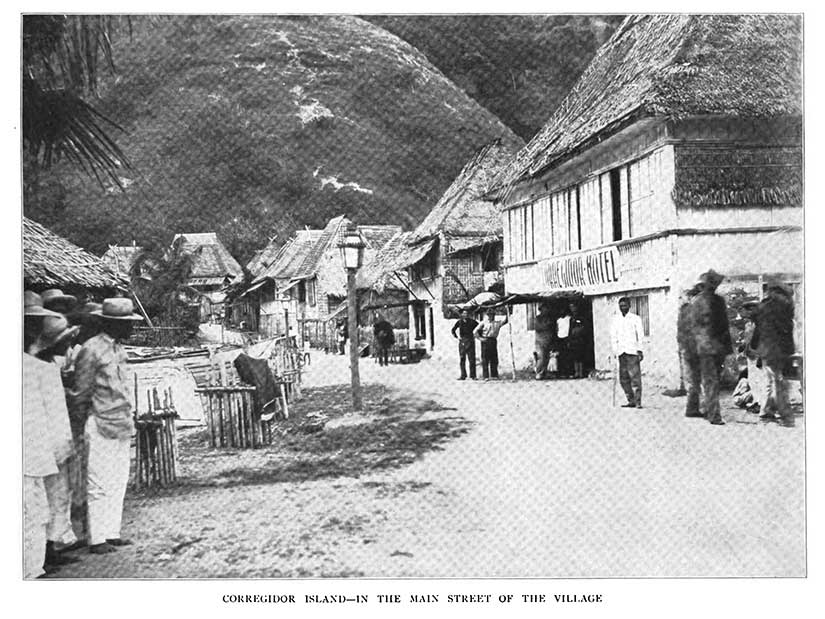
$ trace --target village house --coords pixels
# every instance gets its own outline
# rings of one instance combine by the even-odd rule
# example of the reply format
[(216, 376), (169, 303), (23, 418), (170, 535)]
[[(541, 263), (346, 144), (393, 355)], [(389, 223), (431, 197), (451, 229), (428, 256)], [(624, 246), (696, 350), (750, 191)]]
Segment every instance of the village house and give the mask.
[(438, 357), (454, 354), (455, 348), (450, 330), (457, 315), (457, 306), (469, 301), (479, 293), (496, 287), (503, 292), (501, 267), (502, 231), (499, 210), (493, 202), (482, 197), (492, 186), (494, 179), (516, 150), (498, 139), (480, 148), (466, 164), (429, 214), (409, 236), (406, 251), (384, 267), (388, 275), (405, 269), (405, 282), (409, 295), (410, 346), (423, 348), (429, 353)]
[[(295, 312), (303, 342), (308, 342), (313, 347), (329, 349), (334, 341), (335, 322), (346, 318), (346, 274), (341, 255), (340, 244), (350, 222), (343, 215), (331, 219), (307, 253), (300, 265), (295, 271), (290, 285), (282, 290), (295, 302)], [(358, 225), (357, 229), (365, 243), (363, 264), (367, 265), (373, 260), (379, 249), (401, 230), (400, 226), (388, 225)]]
[(254, 331), (267, 338), (287, 334), (295, 334), (297, 329), (297, 318), (298, 298), (290, 296), (288, 291), (294, 276), (310, 251), (321, 236), (322, 230), (297, 230), (294, 235), (283, 244), (273, 240), (248, 263), (247, 269), (251, 277), (250, 282), (232, 304), (232, 323), (243, 330)]
[(183, 284), (191, 290), (190, 302), (199, 304), (199, 315), (202, 323), (213, 318), (220, 319), (223, 315), (223, 306), (226, 296), (224, 290), (234, 279), (243, 277), (242, 269), (213, 231), (209, 233), (196, 233), (176, 234), (173, 240), (169, 255), (176, 258), (185, 256), (190, 258), (189, 274)]
[[(741, 15), (652, 15), (628, 17), (598, 53), (546, 125), (506, 168), (493, 193), (503, 207), (505, 284), (508, 293), (542, 296), (582, 293), (581, 309), (592, 323), (591, 367), (610, 369), (610, 324), (621, 295), (631, 297), (631, 310), (641, 316), (645, 331), (643, 372), (655, 383), (675, 386), (680, 382), (676, 334), (677, 301), (680, 290), (694, 285), (697, 275), (711, 267), (727, 277), (719, 292), (730, 294), (734, 289), (761, 296), (764, 278), (776, 275), (794, 288), (797, 316), (802, 317), (802, 224), (803, 218), (801, 20), (793, 16)], [(532, 320), (536, 303), (514, 307), (515, 354), (521, 367), (531, 363), (533, 344)]]
[(23, 217), (23, 254), (24, 288), (39, 292), (51, 288), (60, 288), (66, 293), (76, 296), (80, 300), (101, 300), (106, 297), (119, 296), (129, 291), (129, 283), (128, 279), (109, 267), (103, 260), (54, 233), (33, 220)]

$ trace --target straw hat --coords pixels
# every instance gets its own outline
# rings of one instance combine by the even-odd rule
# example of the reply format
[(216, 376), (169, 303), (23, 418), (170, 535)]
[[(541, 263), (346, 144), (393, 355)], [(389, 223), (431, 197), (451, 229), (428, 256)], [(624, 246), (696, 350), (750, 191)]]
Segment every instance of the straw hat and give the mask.
[(48, 316), (62, 316), (59, 313), (48, 310), (43, 307), (43, 301), (40, 295), (27, 289), (24, 293), (24, 316), (39, 316), (43, 317)]
[(724, 276), (718, 273), (715, 270), (711, 269), (706, 272), (701, 274), (698, 279), (700, 283), (709, 288), (715, 290), (724, 279)]
[(55, 316), (48, 316), (44, 318), (40, 338), (43, 344), (47, 349), (74, 338), (78, 333), (80, 328), (76, 326), (70, 328), (68, 319), (61, 315)]
[(127, 298), (110, 298), (104, 300), (100, 310), (91, 311), (90, 314), (105, 319), (115, 320), (142, 321), (143, 317), (134, 313), (133, 305), (131, 300)]
[[(77, 305), (77, 298), (72, 295), (64, 294), (62, 290), (56, 288), (46, 290), (41, 293), (43, 304), (45, 308), (66, 313), (72, 310)], [(60, 310), (61, 306), (65, 309)]]

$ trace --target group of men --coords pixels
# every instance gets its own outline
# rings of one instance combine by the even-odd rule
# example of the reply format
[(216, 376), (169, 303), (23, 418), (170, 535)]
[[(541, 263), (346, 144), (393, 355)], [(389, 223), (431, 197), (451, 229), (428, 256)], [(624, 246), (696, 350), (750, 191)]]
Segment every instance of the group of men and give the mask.
[[(686, 417), (702, 417), (715, 425), (724, 425), (719, 405), (719, 385), (725, 359), (733, 350), (726, 303), (716, 290), (725, 277), (711, 270), (702, 275), (694, 287), (684, 292), (679, 313), (677, 332), (687, 394)], [(752, 325), (743, 348), (750, 361), (750, 373), (763, 372), (766, 379), (764, 389), (756, 398), (763, 419), (777, 422), (786, 427), (795, 426), (794, 416), (788, 401), (785, 371), (789, 359), (795, 350), (793, 338), (794, 318), (792, 291), (780, 280), (770, 279), (765, 286), (764, 299), (745, 308)]]
[(35, 578), (58, 571), (61, 565), (79, 560), (64, 552), (87, 546), (93, 554), (109, 553), (131, 542), (120, 535), (123, 502), (129, 474), (131, 438), (134, 432), (132, 392), (126, 373), (126, 355), (122, 343), (130, 336), (134, 323), (143, 319), (134, 313), (131, 301), (125, 298), (105, 299), (102, 304), (88, 303), (79, 308), (76, 298), (55, 288), (39, 293), (24, 291), (23, 409), (24, 471), (24, 578)]
[(550, 305), (546, 303), (540, 305), (534, 321), (535, 338), (534, 365), (536, 379), (541, 380), (553, 376), (571, 376), (575, 378), (585, 378), (584, 361), (588, 344), (588, 325), (575, 302), (569, 302), (558, 312), (554, 313)]
[(468, 310), (461, 310), (459, 319), (453, 326), (451, 330), (453, 337), (459, 340), (460, 375), (458, 380), (466, 380), (468, 375), (467, 364), (469, 364), (469, 376), (471, 380), (476, 380), (476, 355), (475, 342), (477, 338), (480, 342), (481, 349), (482, 379), (487, 380), (498, 380), (498, 357), (497, 340), (500, 330), (509, 321), (506, 315), (503, 320), (496, 319), (495, 309), (489, 309), (480, 323), (470, 317)]

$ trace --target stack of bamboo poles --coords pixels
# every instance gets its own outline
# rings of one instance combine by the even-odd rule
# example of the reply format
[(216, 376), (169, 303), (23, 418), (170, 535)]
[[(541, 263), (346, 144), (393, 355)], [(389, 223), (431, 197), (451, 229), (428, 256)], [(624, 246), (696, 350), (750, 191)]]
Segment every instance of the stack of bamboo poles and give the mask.
[(135, 375), (135, 400), (136, 452), (135, 485), (137, 489), (171, 485), (177, 481), (178, 448), (175, 421), (179, 417), (175, 409), (171, 389), (164, 390), (162, 401), (156, 388), (147, 392), (147, 412), (138, 414), (138, 381)]
[(209, 384), (195, 390), (201, 397), (208, 427), (211, 447), (256, 448), (271, 444), (273, 436), (272, 419), (262, 419), (257, 413), (254, 400), (256, 387), (240, 383), (233, 368), (230, 363), (228, 368), (221, 363), (215, 364), (210, 362)]

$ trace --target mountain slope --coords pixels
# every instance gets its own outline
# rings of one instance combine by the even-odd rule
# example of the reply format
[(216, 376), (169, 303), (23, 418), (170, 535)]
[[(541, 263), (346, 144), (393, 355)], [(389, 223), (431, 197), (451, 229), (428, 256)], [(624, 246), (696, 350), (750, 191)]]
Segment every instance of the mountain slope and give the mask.
[(621, 15), (394, 15), (390, 16), (371, 16), (364, 18), (397, 35), (422, 51), (443, 73), (482, 105), (491, 111), (525, 140), (529, 140), (544, 124), (584, 70), (599, 48), (610, 36), (623, 19)]
[(496, 137), (516, 147), (522, 142), (500, 121), (461, 91), (413, 47), (374, 25), (354, 17), (172, 16), (133, 18), (133, 39), (119, 41), (114, 53), (119, 72), (101, 91), (103, 110), (128, 131), (119, 140), (135, 168), (123, 173), (124, 192), (113, 187), (105, 190), (68, 167), (57, 168), (25, 204), (26, 214), (83, 246), (102, 254), (108, 243), (167, 243), (174, 233), (216, 231), (242, 263), (275, 234), (285, 238), (298, 226), (322, 227), (328, 218), (344, 213), (361, 223), (392, 223), (412, 227), (422, 219), (475, 150)]

